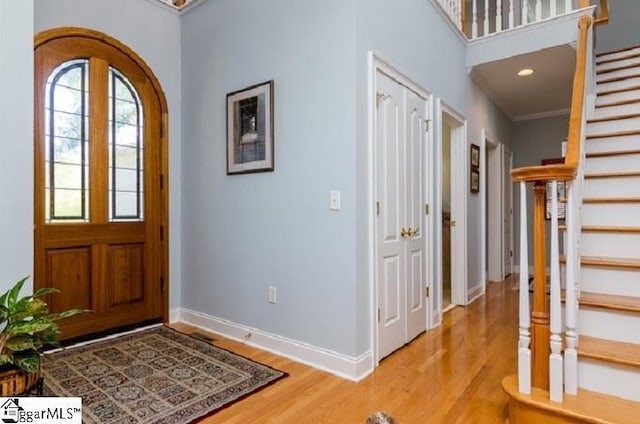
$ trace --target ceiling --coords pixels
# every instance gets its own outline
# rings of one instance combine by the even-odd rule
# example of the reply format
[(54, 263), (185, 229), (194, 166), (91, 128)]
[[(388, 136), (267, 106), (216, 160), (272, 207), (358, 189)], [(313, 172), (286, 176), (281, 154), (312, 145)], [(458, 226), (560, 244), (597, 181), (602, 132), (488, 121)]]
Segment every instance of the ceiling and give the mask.
[[(517, 121), (567, 113), (570, 107), (573, 79), (573, 75), (575, 71), (576, 53), (574, 48), (569, 45), (563, 45), (479, 65), (472, 68), (471, 75), (476, 82), (503, 111), (512, 119)], [(534, 69), (535, 73), (527, 77), (518, 77), (517, 72), (524, 68)]]

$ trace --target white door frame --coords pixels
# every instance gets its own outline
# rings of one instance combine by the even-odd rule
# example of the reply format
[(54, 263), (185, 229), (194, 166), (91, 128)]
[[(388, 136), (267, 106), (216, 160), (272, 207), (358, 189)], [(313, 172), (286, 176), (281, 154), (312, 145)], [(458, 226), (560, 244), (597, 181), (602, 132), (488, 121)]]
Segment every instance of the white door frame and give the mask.
[[(483, 128), (482, 133), (482, 138), (487, 146), (486, 171), (486, 185), (483, 191), (482, 196), (487, 205), (482, 214), (488, 214), (488, 219), (483, 220), (486, 226), (482, 234), (487, 238), (488, 244), (488, 262), (487, 279), (493, 281), (502, 281), (504, 278), (504, 260), (503, 256), (504, 228), (503, 224), (504, 216), (504, 201), (503, 197), (504, 189), (503, 175), (504, 171), (503, 162), (503, 145), (490, 135)], [(486, 187), (491, 187), (491, 190), (486, 190)]]
[[(376, 104), (377, 100), (376, 73), (380, 71), (390, 76), (401, 84), (428, 100), (428, 120), (433, 123), (433, 95), (427, 90), (399, 70), (373, 51), (369, 51), (368, 94), (368, 144), (369, 166), (369, 188), (368, 192), (369, 202), (368, 214), (369, 218), (369, 248), (370, 258), (369, 265), (371, 276), (370, 280), (371, 306), (370, 314), (371, 320), (371, 349), (375, 366), (379, 365), (378, 342), (378, 328), (377, 313), (378, 305), (377, 284), (377, 232), (375, 223), (376, 207), (376, 165), (377, 161), (375, 145), (376, 133)], [(429, 204), (433, 204), (434, 194), (430, 183), (433, 179), (432, 161), (434, 149), (433, 144), (433, 127), (428, 133), (424, 162), (428, 168), (425, 173), (427, 180), (424, 185), (424, 199)], [(433, 218), (434, 214), (430, 213), (426, 220), (426, 252), (433, 252), (434, 243)], [(426, 272), (427, 286), (432, 290), (434, 254), (429, 253), (425, 259), (427, 268)], [(427, 303), (425, 320), (427, 331), (434, 327), (430, 318), (434, 296), (430, 295)]]
[[(445, 114), (453, 123), (451, 137), (451, 218), (456, 221), (456, 230), (452, 232), (451, 243), (452, 256), (451, 265), (452, 297), (452, 304), (463, 305), (468, 304), (467, 293), (467, 262), (467, 196), (469, 185), (468, 171), (469, 155), (469, 145), (467, 139), (467, 120), (463, 115), (441, 100), (437, 98), (435, 116), (436, 122), (435, 129), (437, 140), (437, 153), (435, 187), (437, 202), (433, 215), (438, 217), (442, 217), (442, 162), (440, 158), (442, 154), (442, 140), (443, 118)], [(436, 247), (437, 274), (436, 279), (439, 288), (438, 305), (438, 322), (441, 322), (442, 316), (443, 277), (442, 264), (443, 253), (442, 248), (442, 219), (435, 219), (435, 225), (438, 243)]]

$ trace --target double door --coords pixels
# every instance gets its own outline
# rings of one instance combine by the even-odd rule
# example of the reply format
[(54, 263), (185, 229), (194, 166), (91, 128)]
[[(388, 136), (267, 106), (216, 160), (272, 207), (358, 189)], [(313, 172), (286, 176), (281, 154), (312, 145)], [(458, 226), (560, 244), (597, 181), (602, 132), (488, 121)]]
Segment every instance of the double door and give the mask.
[(426, 192), (426, 168), (428, 129), (426, 122), (428, 110), (428, 100), (406, 86), (390, 75), (378, 70), (376, 74), (376, 132), (375, 136), (376, 154), (375, 172), (376, 184), (376, 272), (378, 308), (377, 327), (377, 357), (381, 359), (410, 341), (426, 329), (427, 317), (427, 228), (425, 196)]

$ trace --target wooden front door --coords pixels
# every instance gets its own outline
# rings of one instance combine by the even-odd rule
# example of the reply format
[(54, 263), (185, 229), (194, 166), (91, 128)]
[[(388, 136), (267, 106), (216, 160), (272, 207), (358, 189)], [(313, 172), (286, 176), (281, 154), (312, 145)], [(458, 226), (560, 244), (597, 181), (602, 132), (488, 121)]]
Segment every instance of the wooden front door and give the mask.
[(166, 250), (163, 227), (165, 206), (163, 191), (162, 111), (159, 96), (147, 72), (127, 52), (103, 39), (77, 35), (52, 38), (36, 46), (35, 57), (35, 287), (54, 287), (62, 292), (48, 298), (51, 310), (59, 311), (74, 307), (92, 311), (62, 322), (62, 340), (161, 319), (164, 313), (164, 282)]

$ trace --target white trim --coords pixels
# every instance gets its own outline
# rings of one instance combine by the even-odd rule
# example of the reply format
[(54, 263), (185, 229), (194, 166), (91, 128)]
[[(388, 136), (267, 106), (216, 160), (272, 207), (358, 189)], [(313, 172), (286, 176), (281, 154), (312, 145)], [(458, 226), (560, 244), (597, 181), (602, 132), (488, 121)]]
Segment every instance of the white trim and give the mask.
[(178, 321), (200, 329), (218, 334), (222, 336), (245, 344), (310, 366), (330, 373), (337, 376), (356, 382), (361, 381), (373, 371), (374, 366), (372, 352), (368, 351), (361, 355), (353, 357), (335, 352), (282, 336), (239, 324), (203, 313), (184, 308), (177, 308)]
[(554, 117), (559, 116), (570, 115), (570, 108), (561, 109), (550, 111), (530, 114), (522, 115), (517, 115), (511, 119), (515, 122), (520, 122), (529, 120), (533, 120)]
[[(467, 118), (439, 98), (436, 114), (438, 121), (438, 146), (442, 147), (442, 118), (445, 113), (460, 125), (452, 127), (451, 142), (451, 195), (452, 217), (456, 222), (455, 237), (451, 237), (451, 247), (457, 247), (456, 253), (452, 255), (451, 267), (452, 277), (452, 304), (465, 305), (467, 300), (466, 296), (468, 276), (468, 244), (467, 235), (469, 179), (468, 177), (469, 147), (467, 128)], [(436, 212), (437, 217), (442, 215), (442, 187), (441, 164), (436, 171), (436, 178), (438, 189), (438, 208)], [(442, 282), (442, 270), (440, 270), (438, 282), (440, 288), (439, 292), (441, 298), (443, 293)], [(441, 243), (436, 248), (439, 254), (438, 264), (442, 264), (442, 248)], [(454, 273), (454, 264), (457, 265), (458, 284), (455, 284)], [(442, 226), (441, 219), (438, 219), (439, 225), (439, 239), (442, 240)], [(455, 204), (459, 209), (453, 210)], [(457, 159), (456, 163), (452, 159)]]
[[(367, 97), (368, 123), (368, 145), (369, 185), (368, 189), (369, 205), (367, 212), (369, 223), (369, 248), (370, 258), (369, 265), (370, 269), (371, 307), (370, 315), (371, 323), (371, 343), (370, 350), (373, 354), (373, 363), (377, 366), (380, 360), (378, 353), (378, 330), (377, 311), (378, 307), (377, 284), (377, 234), (375, 222), (376, 182), (376, 164), (375, 147), (376, 121), (376, 75), (378, 70), (409, 89), (428, 102), (428, 118), (433, 124), (433, 94), (402, 72), (395, 66), (381, 57), (381, 55), (371, 49), (368, 53), (368, 93)], [(435, 326), (432, 315), (434, 295), (430, 295), (427, 303), (425, 320), (427, 331)], [(433, 159), (433, 151), (434, 129), (432, 124), (428, 136), (428, 148), (424, 153)], [(432, 255), (427, 255), (426, 259), (427, 273), (427, 283), (433, 280), (428, 276), (434, 274)], [(432, 252), (434, 237), (433, 231), (428, 231), (426, 252)], [(425, 190), (430, 191), (424, 195), (426, 201), (432, 204), (434, 195), (428, 184), (424, 184)], [(434, 215), (431, 211), (425, 220), (428, 228), (433, 228)], [(433, 293), (433, 288), (430, 284), (430, 293)], [(429, 168), (429, 164), (425, 159), (425, 163)], [(430, 180), (434, 180), (426, 176)]]
[(467, 304), (470, 304), (484, 295), (486, 291), (485, 286), (487, 281), (483, 280), (482, 280), (477, 286), (467, 291)]

